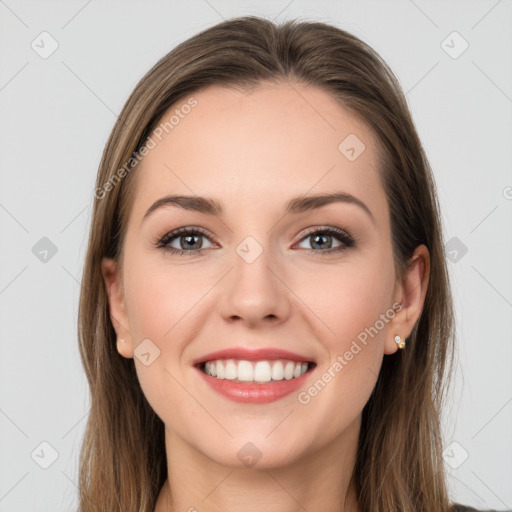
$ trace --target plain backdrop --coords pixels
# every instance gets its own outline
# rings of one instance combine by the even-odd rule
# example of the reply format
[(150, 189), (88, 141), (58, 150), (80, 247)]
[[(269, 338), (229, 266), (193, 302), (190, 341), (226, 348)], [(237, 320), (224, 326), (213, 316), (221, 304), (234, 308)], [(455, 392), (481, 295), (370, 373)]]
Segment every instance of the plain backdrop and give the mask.
[(512, 509), (512, 351), (511, 347), (512, 293), (512, 174), (512, 2), (503, 0), (461, 1), (240, 1), (213, 0), (169, 1), (29, 1), (0, 0), (0, 341), (0, 511), (75, 511), (78, 452), (88, 410), (89, 396), (78, 352), (76, 322), (80, 280), (90, 220), (94, 183), (100, 156), (117, 115), (137, 81), (157, 60), (186, 38), (227, 18), (253, 13), (276, 21), (296, 18), (323, 21), (355, 33), (383, 56), (399, 78), (436, 177), (443, 218), (457, 317), (458, 363), (452, 395), (444, 417), (445, 457), (452, 499), (481, 508)]

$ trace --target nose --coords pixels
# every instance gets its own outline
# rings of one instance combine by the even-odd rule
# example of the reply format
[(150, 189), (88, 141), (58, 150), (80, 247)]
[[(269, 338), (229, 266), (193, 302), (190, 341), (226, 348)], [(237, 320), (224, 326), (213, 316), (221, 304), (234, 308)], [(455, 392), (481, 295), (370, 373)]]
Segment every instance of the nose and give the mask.
[(275, 326), (285, 321), (290, 315), (290, 291), (286, 284), (276, 260), (271, 257), (270, 250), (264, 249), (258, 257), (253, 261), (246, 259), (235, 252), (232, 271), (226, 276), (221, 296), (220, 309), (223, 317), (228, 323), (240, 322), (251, 328), (268, 325)]

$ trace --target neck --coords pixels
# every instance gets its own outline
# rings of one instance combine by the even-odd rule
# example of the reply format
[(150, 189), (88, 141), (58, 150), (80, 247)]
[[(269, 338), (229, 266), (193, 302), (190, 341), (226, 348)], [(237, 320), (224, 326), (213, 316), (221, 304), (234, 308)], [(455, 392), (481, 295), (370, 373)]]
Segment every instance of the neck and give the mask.
[(203, 455), (166, 428), (166, 444), (168, 477), (158, 497), (155, 512), (232, 512), (240, 510), (247, 512), (261, 511), (270, 512), (297, 512), (307, 510), (324, 510), (328, 512), (359, 512), (355, 491), (350, 482), (355, 462), (360, 424), (358, 420), (329, 444), (304, 455), (287, 466), (264, 468), (236, 469), (222, 465)]

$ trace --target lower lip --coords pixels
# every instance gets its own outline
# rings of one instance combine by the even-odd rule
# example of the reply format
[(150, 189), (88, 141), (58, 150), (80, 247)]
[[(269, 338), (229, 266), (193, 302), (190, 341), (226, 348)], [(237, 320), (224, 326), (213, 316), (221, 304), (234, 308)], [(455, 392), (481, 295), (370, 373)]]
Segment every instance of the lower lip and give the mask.
[(236, 402), (258, 404), (276, 401), (296, 391), (301, 387), (312, 372), (311, 368), (304, 374), (299, 377), (288, 380), (284, 380), (267, 383), (242, 383), (236, 382), (226, 379), (218, 379), (208, 375), (198, 368), (197, 370), (205, 381), (208, 384), (216, 391), (226, 397)]

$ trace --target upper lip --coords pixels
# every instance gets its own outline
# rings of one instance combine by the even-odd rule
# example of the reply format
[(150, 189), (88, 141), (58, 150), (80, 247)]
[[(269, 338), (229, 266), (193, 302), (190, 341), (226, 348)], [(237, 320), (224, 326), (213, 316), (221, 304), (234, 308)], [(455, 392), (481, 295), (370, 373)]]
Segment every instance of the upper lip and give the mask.
[(241, 347), (235, 347), (209, 353), (194, 360), (193, 363), (195, 365), (214, 360), (223, 360), (230, 359), (256, 361), (257, 360), (272, 360), (283, 359), (301, 362), (316, 362), (310, 357), (306, 356), (282, 349), (271, 348), (249, 349)]

